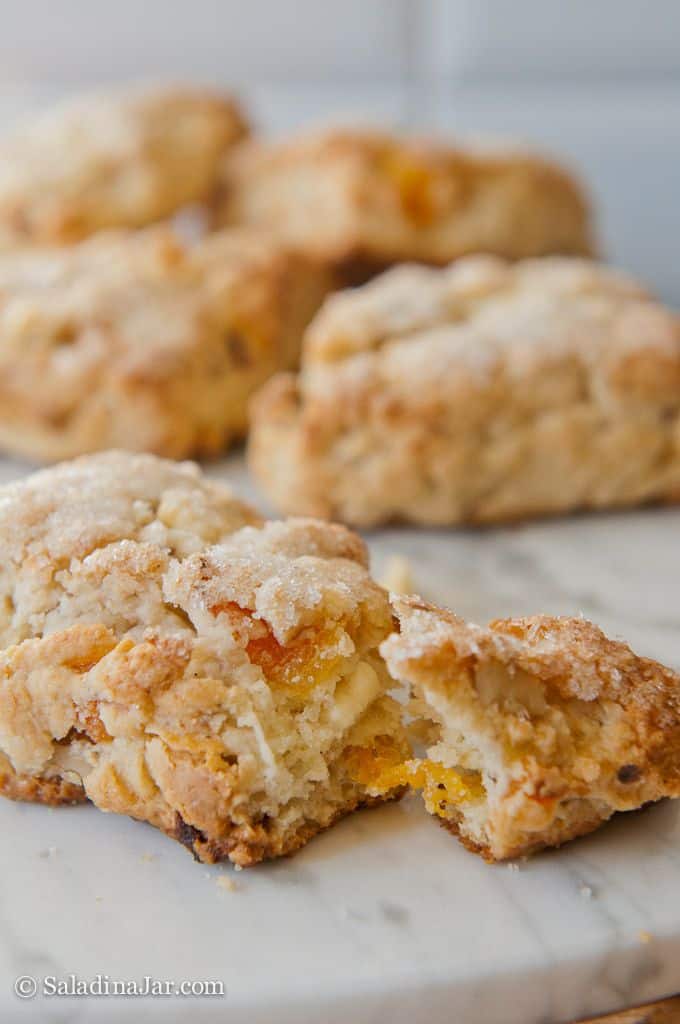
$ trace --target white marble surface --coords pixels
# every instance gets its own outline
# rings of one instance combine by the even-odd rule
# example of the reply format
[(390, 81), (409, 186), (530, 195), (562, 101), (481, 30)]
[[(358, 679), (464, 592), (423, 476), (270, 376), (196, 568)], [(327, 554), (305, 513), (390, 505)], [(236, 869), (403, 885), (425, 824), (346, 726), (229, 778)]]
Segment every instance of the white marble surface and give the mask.
[[(399, 805), (357, 814), (310, 843), (296, 858), (242, 872), (194, 864), (184, 849), (146, 826), (85, 807), (57, 810), (0, 802), (0, 1021), (75, 1024), (110, 1021), (225, 1022), (232, 1024), (366, 1024), (388, 1020), (397, 1024), (552, 1024), (680, 991), (680, 805), (666, 803), (617, 819), (592, 836), (514, 867), (486, 865), (431, 822), (415, 799)], [(501, 614), (541, 611), (585, 614), (646, 653), (680, 666), (680, 595), (679, 510), (596, 516), (487, 532), (388, 530), (369, 537), (378, 574), (391, 553), (408, 555), (420, 591), (479, 621)], [(88, 981), (100, 974), (118, 980), (222, 981), (224, 997), (127, 999), (42, 997), (20, 1001), (12, 991), (16, 976), (67, 978), (71, 974)], [(210, 468), (249, 493), (240, 457)], [(0, 463), (0, 480), (26, 470), (16, 464)], [(217, 885), (221, 874), (234, 881), (235, 892)]]

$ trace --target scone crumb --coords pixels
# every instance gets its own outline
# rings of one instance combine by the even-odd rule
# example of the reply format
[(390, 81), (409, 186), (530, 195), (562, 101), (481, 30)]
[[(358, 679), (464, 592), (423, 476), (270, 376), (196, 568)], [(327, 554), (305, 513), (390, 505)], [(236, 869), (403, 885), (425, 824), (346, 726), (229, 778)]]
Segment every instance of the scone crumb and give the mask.
[(220, 874), (216, 880), (216, 885), (221, 889), (229, 892), (233, 892), (237, 890), (237, 886), (233, 879), (226, 874)]
[(589, 901), (593, 898), (593, 888), (585, 884), (581, 884), (579, 887), (579, 893), (582, 898)]
[(141, 856), (141, 861), (144, 863), (149, 863), (153, 862), (157, 859), (157, 855), (147, 852)]
[(652, 936), (650, 932), (646, 930), (640, 930), (638, 933), (638, 937), (639, 941), (643, 944), (649, 944), (652, 940)]
[(509, 862), (507, 865), (508, 870), (512, 872), (517, 872), (520, 870), (519, 865), (517, 862)]
[(414, 581), (410, 561), (402, 555), (389, 555), (383, 576), (380, 582), (383, 587), (392, 593), (401, 594), (409, 594), (414, 592)]

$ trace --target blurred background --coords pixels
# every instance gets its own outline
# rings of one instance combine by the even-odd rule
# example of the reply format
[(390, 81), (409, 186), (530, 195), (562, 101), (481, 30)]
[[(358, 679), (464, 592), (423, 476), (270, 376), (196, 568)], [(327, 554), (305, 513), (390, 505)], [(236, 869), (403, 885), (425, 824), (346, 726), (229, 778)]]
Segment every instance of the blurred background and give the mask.
[(114, 3), (89, 0), (0, 0), (0, 131), (27, 111), (81, 88), (134, 80), (189, 79), (233, 87), (242, 93), (262, 129), (278, 135), (325, 121), (383, 123), (437, 134), (518, 137), (569, 161), (586, 179), (596, 201), (606, 256), (647, 279), (666, 300), (680, 304), (680, 2), (673, 0), (373, 0), (118, 0)]

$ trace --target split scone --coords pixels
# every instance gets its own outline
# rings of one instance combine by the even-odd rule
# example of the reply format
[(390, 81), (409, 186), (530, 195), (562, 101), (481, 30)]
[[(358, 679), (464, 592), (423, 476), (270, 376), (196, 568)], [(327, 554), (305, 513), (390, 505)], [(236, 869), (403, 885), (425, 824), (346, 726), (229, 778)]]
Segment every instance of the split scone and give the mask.
[(306, 332), (300, 377), (280, 376), (266, 386), (254, 405), (250, 464), (275, 505), (289, 512), (326, 516), (365, 526), (399, 519), (424, 524), (488, 523), (525, 517), (678, 498), (680, 494), (680, 318), (650, 298), (638, 284), (621, 274), (585, 260), (556, 258), (510, 264), (493, 257), (471, 257), (440, 271), (412, 266), (396, 268), (365, 287), (330, 297)]
[(222, 232), (185, 246), (168, 227), (160, 226), (141, 231), (104, 233), (71, 247), (27, 250), (0, 255), (0, 448), (37, 461), (50, 461), (110, 447), (149, 451), (173, 457), (215, 453), (246, 431), (248, 398), (272, 373), (297, 363), (302, 332), (326, 291), (325, 272), (281, 244), (250, 232)]
[(394, 599), (401, 628), (380, 646), (392, 675), (411, 687), (412, 709), (430, 744), (424, 760), (397, 765), (392, 755), (366, 763), (358, 778), (389, 786), (406, 781), (422, 789), (427, 809), (470, 848), (490, 861), (511, 858), (556, 845), (594, 830), (616, 812), (635, 809), (650, 801), (680, 796), (680, 675), (653, 661), (636, 656), (626, 644), (608, 639), (597, 627), (585, 620), (544, 616), (493, 621), (486, 628), (470, 624), (413, 596)]
[(0, 247), (27, 244), (58, 244), (76, 241), (104, 228), (141, 226), (170, 215), (181, 206), (202, 200), (215, 186), (221, 162), (228, 149), (248, 132), (243, 115), (231, 98), (190, 87), (170, 87), (116, 94), (89, 96), (62, 104), (40, 116), (0, 144)]
[(588, 205), (580, 186), (561, 168), (536, 155), (510, 150), (494, 151), (365, 132), (332, 131), (283, 144), (247, 143), (226, 156), (218, 203), (218, 218), (224, 223), (245, 223), (276, 230), (286, 239), (335, 264), (350, 281), (360, 280), (401, 259), (443, 264), (472, 252), (492, 252), (512, 259), (553, 253), (590, 254), (593, 244)]
[(202, 478), (194, 466), (173, 464), (148, 456), (110, 452), (61, 465), (0, 489), (0, 789), (7, 797), (55, 804), (89, 799), (100, 808), (150, 822), (188, 847), (198, 859), (209, 862), (227, 858), (242, 866), (292, 851), (353, 808), (400, 794), (399, 786), (375, 793), (351, 774), (359, 751), (366, 756), (376, 747), (406, 756), (398, 706), (386, 693), (390, 681), (376, 648), (393, 627), (387, 593), (369, 578), (363, 541), (343, 528), (308, 520), (264, 523), (223, 486)]

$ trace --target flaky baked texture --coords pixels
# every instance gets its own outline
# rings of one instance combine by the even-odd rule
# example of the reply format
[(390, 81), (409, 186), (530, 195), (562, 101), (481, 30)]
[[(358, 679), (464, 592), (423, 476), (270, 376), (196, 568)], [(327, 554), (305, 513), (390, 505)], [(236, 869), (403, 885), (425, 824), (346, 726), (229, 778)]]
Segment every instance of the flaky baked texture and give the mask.
[(379, 133), (335, 130), (279, 144), (247, 143), (225, 159), (217, 217), (223, 223), (247, 223), (277, 231), (288, 240), (333, 263), (352, 283), (402, 259), (442, 264), (474, 252), (490, 252), (513, 259), (553, 253), (591, 254), (593, 243), (588, 205), (580, 185), (563, 169), (537, 155), (512, 149), (496, 150), (458, 146)]
[(650, 801), (680, 796), (680, 675), (653, 661), (638, 656), (624, 643), (608, 639), (596, 626), (582, 619), (542, 616), (492, 621), (486, 628), (473, 625), (416, 597), (393, 598), (400, 628), (380, 647), (392, 675), (412, 688), (411, 711), (430, 739), (425, 761), (381, 772), (386, 783), (408, 778), (424, 791), (426, 807), (467, 846), (490, 860), (502, 860), (557, 845), (593, 830), (618, 811), (633, 810)]
[(72, 247), (27, 250), (0, 255), (0, 447), (36, 461), (52, 461), (110, 447), (149, 451), (171, 457), (217, 453), (246, 430), (248, 397), (273, 373), (297, 363), (302, 332), (325, 292), (325, 272), (282, 244), (251, 231), (220, 232), (193, 244), (183, 244), (170, 228), (159, 226), (139, 231), (106, 232)]
[(680, 492), (680, 320), (626, 276), (588, 261), (560, 258), (508, 263), (494, 257), (470, 257), (440, 271), (412, 266), (396, 268), (370, 284), (329, 298), (306, 332), (301, 375), (276, 377), (255, 400), (250, 443), (250, 463), (265, 492), (283, 511), (334, 518), (361, 525), (403, 520), (423, 524), (487, 523), (586, 509), (676, 500)]
[(343, 528), (309, 520), (264, 523), (223, 486), (204, 479), (193, 465), (169, 463), (150, 456), (114, 452), (78, 459), (0, 489), (0, 793), (13, 798), (58, 803), (88, 798), (100, 808), (148, 821), (187, 846), (198, 859), (209, 862), (227, 858), (242, 866), (292, 851), (351, 809), (400, 794), (399, 786), (377, 794), (356, 779), (350, 768), (358, 750), (368, 757), (376, 742), (404, 758), (407, 749), (397, 705), (385, 694), (390, 681), (376, 648), (393, 627), (387, 594), (369, 578), (363, 541)]
[(221, 160), (229, 148), (248, 132), (244, 116), (231, 98), (200, 89), (178, 86), (90, 96), (70, 101), (42, 114), (0, 144), (0, 247), (34, 244), (59, 244), (73, 242), (104, 228), (142, 226), (167, 216), (184, 205), (202, 200), (215, 185)]

